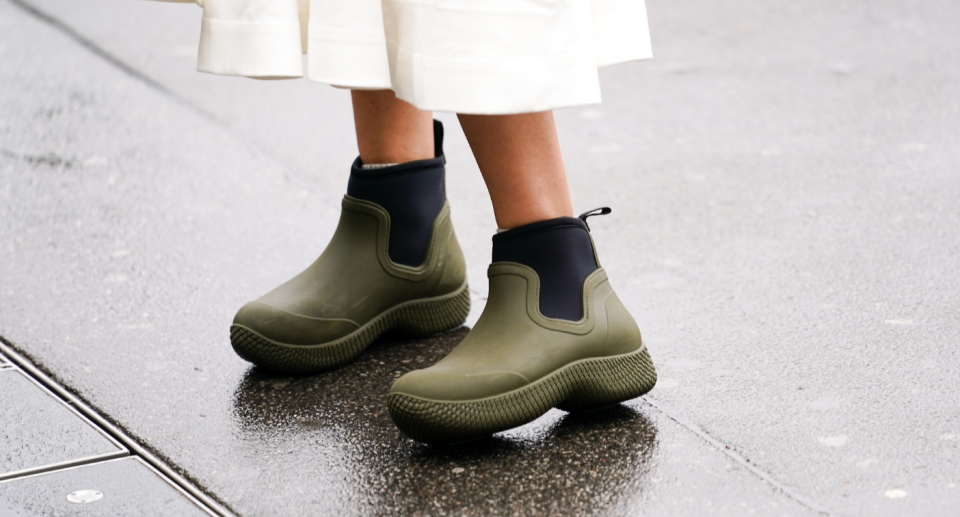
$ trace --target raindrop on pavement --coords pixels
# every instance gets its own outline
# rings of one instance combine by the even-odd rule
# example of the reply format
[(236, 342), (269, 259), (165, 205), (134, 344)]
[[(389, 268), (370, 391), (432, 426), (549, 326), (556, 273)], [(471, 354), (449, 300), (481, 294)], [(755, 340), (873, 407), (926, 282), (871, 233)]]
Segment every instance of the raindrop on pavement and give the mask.
[(104, 494), (97, 490), (91, 490), (88, 489), (84, 490), (79, 490), (69, 493), (66, 497), (67, 501), (77, 504), (82, 504), (91, 503), (102, 499)]

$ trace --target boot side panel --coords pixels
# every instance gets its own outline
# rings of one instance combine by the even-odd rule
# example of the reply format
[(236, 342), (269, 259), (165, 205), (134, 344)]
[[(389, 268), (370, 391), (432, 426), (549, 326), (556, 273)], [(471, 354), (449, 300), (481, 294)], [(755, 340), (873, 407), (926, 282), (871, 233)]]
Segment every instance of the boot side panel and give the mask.
[(437, 268), (442, 270), (439, 281), (433, 290), (432, 296), (439, 296), (453, 292), (462, 287), (466, 281), (466, 265), (464, 256), (455, 234), (452, 222), (448, 217), (444, 230), (447, 234), (446, 238), (440, 240), (445, 244), (443, 252), (441, 254), (441, 262)]
[(589, 296), (595, 315), (591, 331), (585, 334), (577, 334), (546, 328), (530, 318), (528, 312), (529, 280), (525, 275), (511, 274), (497, 274), (490, 277), (490, 297), (478, 322), (462, 343), (447, 356), (428, 370), (450, 374), (458, 373), (471, 374), (516, 373), (532, 382), (568, 364), (582, 359), (612, 355), (606, 350), (607, 332), (606, 312), (603, 308), (605, 295), (610, 292), (608, 283), (604, 281), (597, 286), (595, 296)]
[(411, 290), (427, 288), (421, 283), (403, 279), (387, 274), (382, 266), (378, 255), (380, 223), (377, 218), (362, 212), (344, 209), (337, 229), (329, 245), (317, 260), (297, 276), (262, 297), (258, 301), (294, 314), (314, 318), (343, 318), (362, 324), (383, 311), (411, 298)]
[(607, 339), (604, 347), (606, 355), (616, 355), (629, 353), (635, 351), (643, 346), (640, 330), (635, 320), (612, 289), (604, 303), (607, 317), (608, 327)]

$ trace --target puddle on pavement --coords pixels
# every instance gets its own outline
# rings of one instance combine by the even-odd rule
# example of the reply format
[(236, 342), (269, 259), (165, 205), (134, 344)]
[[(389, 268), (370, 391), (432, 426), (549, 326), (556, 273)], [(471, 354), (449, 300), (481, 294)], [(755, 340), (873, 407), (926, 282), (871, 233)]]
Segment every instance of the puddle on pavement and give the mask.
[(255, 456), (262, 468), (241, 474), (271, 483), (296, 482), (297, 472), (306, 477), (316, 504), (364, 513), (422, 515), (441, 513), (527, 513), (535, 509), (545, 513), (622, 513), (643, 491), (657, 447), (657, 428), (641, 409), (623, 405), (584, 414), (568, 414), (555, 409), (528, 425), (483, 440), (447, 447), (425, 446), (401, 434), (393, 424), (386, 409), (386, 395), (393, 381), (408, 370), (425, 367), (440, 359), (467, 334), (463, 329), (423, 341), (378, 341), (354, 363), (336, 371), (308, 377), (282, 377), (251, 367), (235, 392), (236, 447), (241, 455)]

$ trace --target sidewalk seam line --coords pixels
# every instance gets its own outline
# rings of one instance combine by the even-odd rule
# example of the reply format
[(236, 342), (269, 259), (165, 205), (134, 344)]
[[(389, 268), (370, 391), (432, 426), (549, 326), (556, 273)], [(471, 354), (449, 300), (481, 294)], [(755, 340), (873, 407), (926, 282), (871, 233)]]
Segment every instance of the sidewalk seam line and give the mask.
[(232, 517), (237, 514), (209, 494), (197, 487), (195, 483), (176, 471), (163, 460), (140, 444), (90, 405), (44, 372), (31, 361), (17, 350), (7, 338), (0, 336), (0, 352), (25, 373), (44, 386), (78, 411), (108, 434), (127, 448), (131, 456), (138, 457), (165, 476), (172, 483), (186, 494), (198, 501), (210, 511), (223, 517)]
[(12, 480), (70, 468), (76, 466), (97, 463), (117, 458), (130, 456), (131, 452), (125, 445), (88, 418), (74, 406), (52, 391), (36, 378), (13, 364), (7, 364), (0, 368), (0, 372), (11, 372), (16, 375), (22, 376), (25, 380), (52, 400), (56, 405), (65, 409), (75, 418), (96, 431), (99, 435), (114, 447), (116, 451), (97, 454), (90, 456), (66, 460), (14, 471), (0, 473), (0, 483)]
[(5, 472), (0, 475), (0, 483), (4, 483), (38, 475), (46, 474), (75, 467), (95, 464), (115, 459), (123, 458), (131, 456), (130, 452), (125, 449), (124, 450), (92, 456), (34, 467), (17, 471)]
[(681, 415), (662, 402), (648, 396), (644, 396), (640, 399), (662, 413), (682, 427), (692, 432), (722, 453), (744, 467), (752, 473), (785, 495), (811, 510), (826, 516), (832, 515), (829, 511), (777, 480), (770, 474), (751, 463), (749, 459), (738, 453), (728, 445), (713, 437), (699, 426)]
[(58, 405), (63, 407), (72, 414), (97, 431), (103, 437), (120, 450), (123, 450), (125, 454), (130, 454), (130, 451), (120, 442), (104, 430), (99, 427), (74, 406), (52, 391), (35, 377), (30, 375), (29, 373), (19, 368), (13, 367), (11, 369), (25, 378), (32, 384), (42, 391), (45, 395), (53, 399)]
[(113, 463), (121, 461), (135, 461), (142, 465), (152, 473), (160, 478), (162, 482), (170, 486), (180, 494), (196, 505), (199, 509), (205, 513), (216, 517), (217, 513), (213, 511), (210, 507), (205, 506), (198, 500), (150, 464), (141, 457), (136, 455), (128, 454), (126, 456), (106, 459), (94, 462), (68, 466), (52, 470), (33, 473), (20, 477), (3, 480), (0, 484), (38, 477), (58, 473), (75, 470), (95, 465), (101, 465)]

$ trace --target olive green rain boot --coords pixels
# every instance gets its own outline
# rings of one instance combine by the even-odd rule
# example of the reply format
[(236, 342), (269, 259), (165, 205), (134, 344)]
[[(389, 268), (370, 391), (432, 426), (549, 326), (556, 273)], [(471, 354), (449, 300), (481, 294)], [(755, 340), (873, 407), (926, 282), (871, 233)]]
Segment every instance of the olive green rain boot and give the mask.
[(554, 407), (567, 411), (582, 411), (610, 405), (646, 394), (656, 383), (656, 372), (635, 322), (613, 290), (596, 256), (586, 219), (595, 212), (588, 212), (579, 219), (566, 217), (526, 225), (494, 236), (493, 262), (489, 268), (489, 296), (481, 317), (468, 335), (448, 356), (429, 368), (413, 371), (397, 379), (388, 397), (389, 413), (399, 428), (410, 437), (429, 443), (450, 443), (482, 437), (530, 422)]
[(431, 335), (463, 324), (470, 306), (463, 255), (454, 234), (444, 187), (444, 158), (442, 152), (442, 126), (435, 121), (436, 158), (374, 168), (364, 167), (359, 158), (354, 162), (339, 224), (327, 248), (311, 266), (290, 280), (239, 310), (231, 327), (231, 343), (239, 356), (259, 366), (289, 374), (313, 373), (343, 365), (358, 356), (371, 342), (386, 332), (415, 337)]

